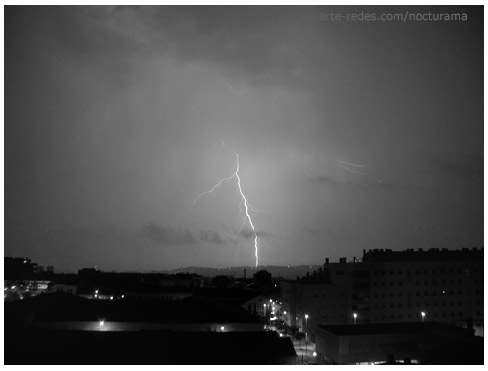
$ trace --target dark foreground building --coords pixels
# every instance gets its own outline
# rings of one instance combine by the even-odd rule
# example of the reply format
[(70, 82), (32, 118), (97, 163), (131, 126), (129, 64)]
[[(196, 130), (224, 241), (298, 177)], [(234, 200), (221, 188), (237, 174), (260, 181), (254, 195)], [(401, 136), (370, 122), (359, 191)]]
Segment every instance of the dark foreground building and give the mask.
[(418, 323), (403, 323), (318, 326), (316, 330), (316, 340), (317, 362), (324, 364), (437, 364), (483, 364), (483, 338), (474, 336), (472, 331), (466, 329), (435, 322), (422, 322)]
[(296, 354), (290, 339), (281, 337), (275, 332), (264, 331), (264, 325), (259, 319), (238, 306), (200, 299), (187, 299), (163, 302), (152, 302), (128, 299), (114, 300), (90, 300), (78, 296), (61, 293), (44, 294), (18, 301), (5, 303), (5, 322), (4, 347), (6, 364), (289, 364), (295, 364)]
[(5, 364), (67, 364), (74, 365), (101, 364), (114, 364), (171, 365), (180, 364), (185, 365), (208, 364), (295, 364), (296, 354), (290, 339), (280, 338), (276, 332), (189, 332), (155, 331), (112, 332), (24, 329), (15, 332), (5, 334)]

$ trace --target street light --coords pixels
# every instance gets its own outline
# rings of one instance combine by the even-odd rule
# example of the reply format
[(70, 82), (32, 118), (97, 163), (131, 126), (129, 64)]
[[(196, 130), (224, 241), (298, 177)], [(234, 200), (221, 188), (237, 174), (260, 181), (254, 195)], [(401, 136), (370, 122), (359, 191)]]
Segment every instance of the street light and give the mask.
[(422, 312), (420, 313), (422, 318), (422, 322), (424, 322), (424, 321), (426, 314), (425, 312)]
[(308, 314), (305, 314), (306, 326), (306, 356), (308, 352), (308, 316), (309, 318)]
[(102, 327), (104, 326), (104, 322), (106, 322), (104, 320), (100, 320), (99, 322), (99, 326)]
[(222, 325), (220, 329), (222, 333), (223, 332), (225, 328), (224, 329), (224, 325), (223, 327)]
[(358, 313), (353, 313), (353, 323), (356, 324), (357, 314)]

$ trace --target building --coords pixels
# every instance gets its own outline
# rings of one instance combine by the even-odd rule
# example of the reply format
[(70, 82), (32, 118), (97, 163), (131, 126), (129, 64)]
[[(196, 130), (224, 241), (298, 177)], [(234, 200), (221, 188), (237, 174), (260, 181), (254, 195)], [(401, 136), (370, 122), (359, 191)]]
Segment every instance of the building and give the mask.
[(375, 250), (363, 251), (363, 259), (348, 261), (342, 257), (338, 263), (330, 263), (327, 258), (322, 268), (311, 274), (293, 281), (282, 282), (283, 308), (287, 313), (284, 318), (290, 326), (297, 326), (310, 334), (309, 339), (315, 342), (315, 328), (319, 325), (324, 325), (434, 321), (464, 327), (474, 328), (476, 335), (483, 336), (483, 249), (474, 248), (458, 250), (439, 249), (394, 251), (390, 250)]
[(11, 326), (56, 330), (89, 331), (105, 332), (110, 331), (125, 331), (158, 330), (189, 332), (255, 332), (264, 330), (263, 323), (255, 316), (238, 306), (225, 303), (208, 301), (190, 298), (172, 301), (158, 301), (136, 300), (128, 298), (115, 298), (111, 300), (93, 300), (74, 295), (58, 292), (59, 293), (43, 294), (18, 301), (5, 303), (5, 320)]
[(142, 364), (155, 365), (294, 365), (297, 357), (291, 339), (279, 337), (277, 333), (269, 331), (249, 332), (205, 332), (149, 331), (111, 332), (30, 329), (5, 330), (5, 364), (64, 365), (70, 364), (81, 365), (138, 365)]
[(20, 258), (4, 257), (4, 280), (20, 280), (33, 279), (35, 274), (37, 270), (37, 263), (32, 263), (30, 259), (24, 258)]
[(316, 330), (316, 341), (317, 363), (326, 364), (478, 364), (483, 364), (483, 339), (472, 335), (472, 331), (454, 326), (432, 322), (417, 322), (415, 323), (398, 323), (318, 326)]

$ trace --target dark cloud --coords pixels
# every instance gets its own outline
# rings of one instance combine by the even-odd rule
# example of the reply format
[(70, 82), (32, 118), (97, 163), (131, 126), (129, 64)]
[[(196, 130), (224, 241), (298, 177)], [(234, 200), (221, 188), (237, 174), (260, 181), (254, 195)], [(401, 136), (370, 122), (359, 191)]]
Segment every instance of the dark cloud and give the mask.
[(163, 245), (188, 245), (195, 244), (196, 241), (192, 234), (188, 229), (179, 227), (167, 228), (161, 227), (153, 223), (143, 226), (141, 233), (142, 236)]
[[(255, 235), (253, 231), (251, 230), (241, 230), (239, 233), (239, 235), (245, 239), (250, 239), (255, 237)], [(268, 232), (262, 231), (258, 231), (257, 230), (256, 235), (261, 238), (264, 237), (268, 237), (272, 235), (273, 234)]]
[(203, 230), (201, 231), (200, 232), (200, 239), (203, 241), (214, 244), (219, 245), (223, 244), (225, 242), (220, 236), (218, 232)]

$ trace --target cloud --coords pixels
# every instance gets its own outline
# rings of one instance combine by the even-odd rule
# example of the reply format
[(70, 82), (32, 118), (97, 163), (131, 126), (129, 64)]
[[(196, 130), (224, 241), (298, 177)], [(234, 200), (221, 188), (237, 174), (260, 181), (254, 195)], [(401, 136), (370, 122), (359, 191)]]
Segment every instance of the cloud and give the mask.
[(225, 242), (220, 236), (218, 232), (216, 232), (203, 230), (201, 231), (200, 232), (200, 239), (203, 241), (214, 244), (219, 245), (223, 244)]
[[(255, 235), (253, 231), (251, 230), (241, 230), (239, 233), (240, 236), (246, 239), (250, 239), (255, 237)], [(256, 234), (259, 237), (263, 237), (270, 236), (273, 234), (263, 231), (257, 231)]]
[(160, 227), (153, 223), (143, 226), (141, 233), (142, 236), (151, 240), (159, 244), (166, 245), (186, 245), (195, 244), (196, 240), (188, 229), (179, 227), (169, 228)]

